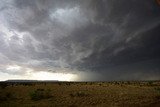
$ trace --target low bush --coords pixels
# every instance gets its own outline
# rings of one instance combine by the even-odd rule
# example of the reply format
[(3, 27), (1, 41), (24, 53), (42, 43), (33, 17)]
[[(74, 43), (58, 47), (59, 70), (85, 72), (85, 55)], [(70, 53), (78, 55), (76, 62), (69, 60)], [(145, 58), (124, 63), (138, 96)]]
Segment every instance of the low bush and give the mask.
[(153, 81), (148, 81), (148, 85), (151, 86), (153, 85)]
[(5, 93), (0, 93), (0, 103), (2, 101), (13, 100), (14, 98), (12, 94), (13, 93), (7, 92), (3, 92)]
[(157, 90), (156, 91), (160, 92), (160, 87), (157, 87), (153, 89)]
[(0, 83), (1, 90), (2, 89), (4, 89), (8, 86), (7, 83)]
[(71, 97), (85, 97), (89, 95), (90, 94), (85, 93), (87, 92), (80, 91), (79, 92), (75, 92), (70, 94)]
[(62, 85), (62, 83), (60, 82), (58, 82), (58, 85)]
[(37, 100), (46, 99), (52, 97), (51, 92), (51, 90), (47, 89), (49, 90), (40, 89), (36, 89), (38, 90), (35, 90), (31, 92), (30, 92), (29, 96), (30, 95), (31, 100)]

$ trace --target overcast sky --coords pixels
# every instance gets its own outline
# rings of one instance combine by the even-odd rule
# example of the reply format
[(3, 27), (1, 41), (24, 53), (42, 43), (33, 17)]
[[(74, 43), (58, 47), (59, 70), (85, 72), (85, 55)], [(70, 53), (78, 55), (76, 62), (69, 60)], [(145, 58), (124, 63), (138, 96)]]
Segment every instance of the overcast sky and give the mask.
[(40, 79), (45, 80), (90, 81), (117, 80), (149, 80), (160, 79), (160, 7), (155, 0), (1, 0), (0, 3), (0, 80), (15, 79)]

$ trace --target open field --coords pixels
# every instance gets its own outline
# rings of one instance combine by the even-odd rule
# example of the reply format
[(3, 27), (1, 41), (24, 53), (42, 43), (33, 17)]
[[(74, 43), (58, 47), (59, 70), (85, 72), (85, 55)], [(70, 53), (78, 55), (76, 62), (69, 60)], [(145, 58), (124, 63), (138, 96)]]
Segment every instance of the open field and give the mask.
[(106, 107), (160, 107), (160, 82), (158, 81), (153, 82), (151, 81), (139, 82), (131, 81), (133, 82), (130, 81), (126, 82), (26, 82), (28, 83), (22, 82), (23, 83), (1, 82), (0, 85), (0, 107), (53, 107)]

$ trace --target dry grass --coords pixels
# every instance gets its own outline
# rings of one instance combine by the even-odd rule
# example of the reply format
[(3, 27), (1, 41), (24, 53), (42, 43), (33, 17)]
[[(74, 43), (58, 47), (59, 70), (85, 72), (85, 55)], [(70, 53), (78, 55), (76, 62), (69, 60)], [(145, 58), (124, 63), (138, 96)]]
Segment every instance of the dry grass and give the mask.
[[(8, 86), (4, 87), (0, 87), (0, 107), (6, 106), (13, 107), (45, 107), (93, 107), (91, 106), (100, 107), (149, 107), (159, 107), (160, 105), (160, 83), (158, 82), (104, 82), (81, 82), (83, 83), (69, 82), (71, 83), (64, 82), (58, 83), (60, 82), (56, 82), (54, 83), (44, 83), (20, 84), (9, 84)], [(42, 97), (35, 100), (32, 97), (31, 92), (34, 92), (39, 94), (36, 97), (39, 96)], [(46, 91), (49, 90), (49, 92)]]

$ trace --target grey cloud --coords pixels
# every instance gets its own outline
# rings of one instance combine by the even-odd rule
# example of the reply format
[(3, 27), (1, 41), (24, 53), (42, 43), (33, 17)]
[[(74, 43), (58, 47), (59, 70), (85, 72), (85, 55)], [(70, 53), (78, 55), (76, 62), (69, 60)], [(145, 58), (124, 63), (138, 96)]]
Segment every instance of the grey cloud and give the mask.
[[(58, 68), (65, 68), (82, 72), (86, 72), (86, 75), (93, 74), (90, 78), (91, 79), (95, 78), (95, 80), (101, 79), (106, 80), (106, 78), (110, 79), (114, 79), (118, 78), (117, 75), (124, 74), (126, 71), (128, 75), (121, 76), (119, 79), (130, 78), (130, 75), (136, 75), (133, 79), (139, 79), (143, 74), (147, 73), (145, 66), (148, 60), (159, 60), (160, 49), (159, 44), (159, 25), (160, 15), (159, 13), (160, 9), (154, 0), (143, 0), (139, 1), (133, 0), (128, 1), (124, 0), (119, 1), (113, 0), (103, 0), (99, 1), (95, 0), (82, 1), (78, 0), (38, 0), (14, 0), (7, 2), (3, 1), (4, 5), (0, 5), (0, 11), (1, 9), (0, 17), (3, 21), (0, 25), (3, 29), (0, 34), (0, 41), (2, 45), (0, 45), (0, 54), (9, 59), (8, 63), (12, 62), (26, 66), (36, 70), (45, 69), (51, 71)], [(134, 63), (140, 63), (146, 61), (143, 65), (142, 71), (138, 70), (134, 72), (131, 68), (135, 68), (139, 65), (134, 65)], [(118, 72), (118, 68), (124, 69), (124, 72)], [(157, 66), (158, 61), (153, 61), (153, 64)], [(158, 72), (153, 70), (151, 73), (154, 78), (154, 72)], [(3, 56), (0, 60), (5, 60)], [(87, 75), (83, 80), (87, 80)], [(97, 79), (95, 75), (99, 75)], [(148, 69), (148, 76), (150, 71)], [(10, 37), (6, 36), (10, 34)]]

